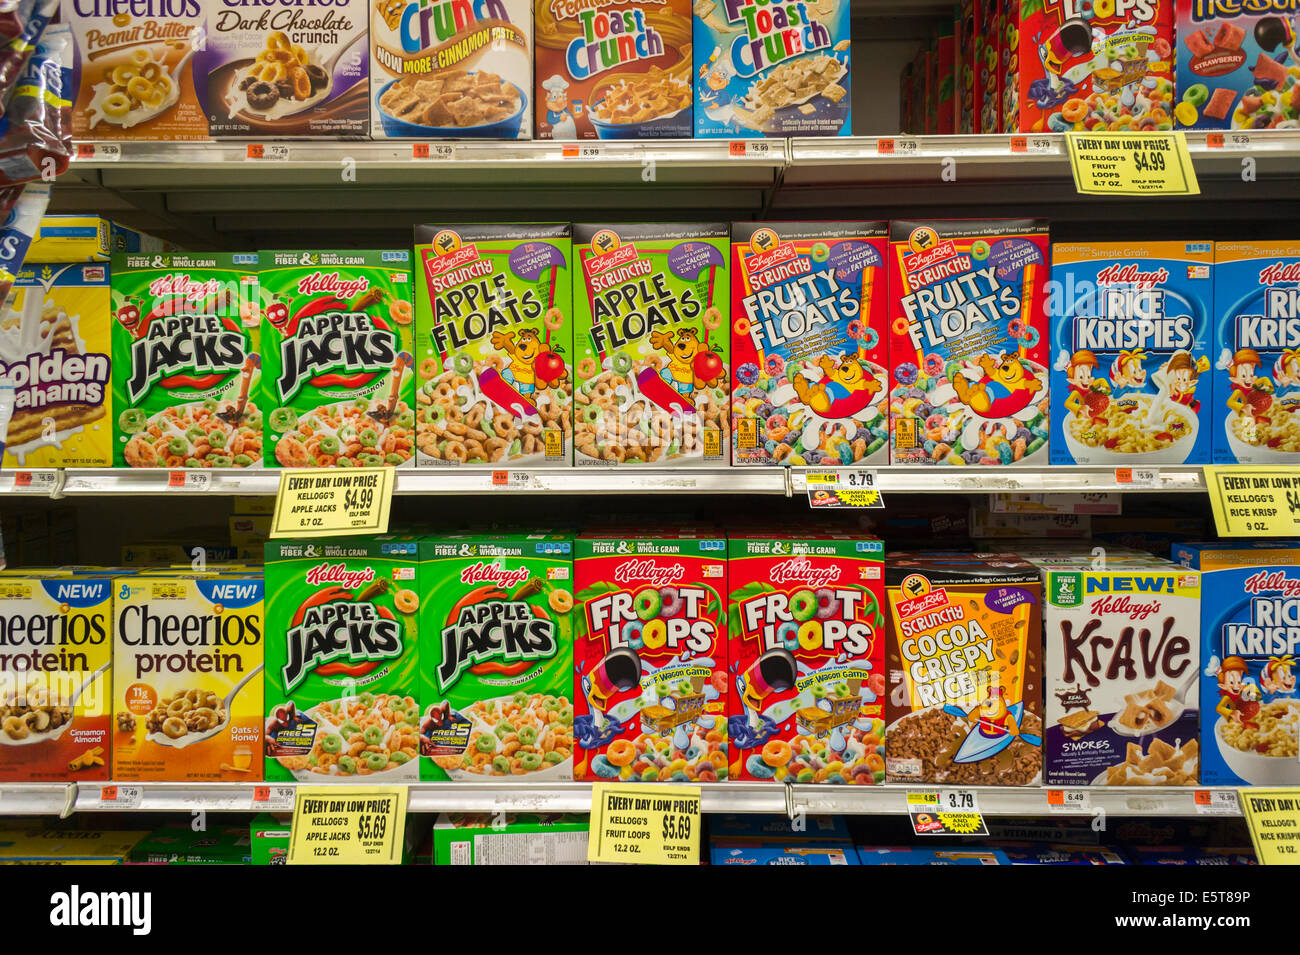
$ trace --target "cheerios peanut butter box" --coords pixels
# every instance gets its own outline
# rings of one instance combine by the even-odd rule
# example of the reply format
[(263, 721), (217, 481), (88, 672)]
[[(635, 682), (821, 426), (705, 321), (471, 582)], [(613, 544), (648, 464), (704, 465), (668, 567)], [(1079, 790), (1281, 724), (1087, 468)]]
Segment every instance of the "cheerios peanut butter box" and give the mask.
[(262, 452), (261, 356), (259, 352), (257, 253), (113, 255), (111, 276), (113, 408), (115, 415), (114, 465), (119, 467), (218, 468), (261, 467)]
[(110, 732), (112, 704), (113, 578), (96, 574), (18, 573), (0, 579), (0, 782), (76, 780), (106, 780), (110, 778), (111, 754)]
[(512, 535), (456, 535), (425, 538), (420, 544), (421, 620), (420, 674), (421, 678), (420, 773), (423, 780), (484, 781), (494, 777), (530, 781), (573, 779), (573, 544), (570, 536), (550, 533)]
[(265, 572), (269, 637), (266, 653), (265, 708), (265, 771), (267, 780), (295, 780), (312, 784), (346, 782), (372, 776), (375, 783), (417, 781), (419, 774), (418, 612), (421, 602), (418, 537), (385, 535), (367, 538), (267, 543)]
[(406, 250), (367, 251), (270, 251), (261, 253), (262, 331), (266, 417), (264, 458), (268, 467), (414, 466), (415, 417), (410, 252)]
[(575, 779), (714, 782), (727, 779), (727, 543), (721, 532), (706, 528), (675, 532), (591, 531), (575, 540), (574, 695)]
[(476, 225), (460, 227), (416, 226), (416, 405), (418, 464), (438, 466), (567, 465), (572, 463), (573, 403), (573, 341), (570, 225)]
[(579, 466), (624, 465), (685, 466), (726, 464), (730, 455), (728, 285), (729, 230), (725, 224), (574, 225), (575, 462)]
[(729, 536), (728, 667), (730, 770), (732, 779), (872, 785), (884, 782), (885, 697), (886, 693), (883, 543), (877, 539), (845, 533), (810, 533), (798, 536), (748, 532)]
[(1017, 786), (1038, 783), (1042, 775), (1043, 710), (1041, 584), (1037, 568), (1011, 554), (892, 553), (885, 556), (889, 629), (886, 658), (890, 688), (887, 705), (886, 771), (889, 781)]
[(250, 573), (119, 577), (115, 581), (113, 760), (115, 780), (197, 781), (202, 780), (245, 781), (262, 779), (262, 731), (263, 669), (266, 631), (263, 577)]

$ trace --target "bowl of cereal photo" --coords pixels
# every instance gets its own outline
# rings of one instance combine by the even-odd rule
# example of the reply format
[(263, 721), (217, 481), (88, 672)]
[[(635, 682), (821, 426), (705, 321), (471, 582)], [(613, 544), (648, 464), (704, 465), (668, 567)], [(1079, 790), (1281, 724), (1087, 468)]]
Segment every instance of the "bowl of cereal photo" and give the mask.
[(691, 121), (688, 115), (684, 121), (681, 114), (692, 109), (692, 92), (686, 81), (665, 73), (620, 77), (618, 81), (596, 92), (587, 117), (601, 140), (664, 138), (681, 136), (683, 120), (688, 127)]
[(418, 705), (411, 696), (366, 693), (321, 703), (307, 711), (305, 715), (317, 724), (311, 752), (304, 754), (277, 757), (299, 782), (312, 783), (355, 782), (363, 776), (384, 783), (417, 781), (419, 764)]
[(526, 94), (520, 87), (496, 74), (486, 71), (468, 72), (457, 68), (432, 74), (405, 76), (388, 83), (379, 94), (377, 104), (384, 132), (389, 137), (518, 139), (528, 102)]
[(476, 702), (458, 711), (445, 704), (430, 705), (421, 721), (422, 746), (434, 750), (430, 758), (454, 781), (483, 781), (490, 778), (511, 777), (531, 782), (569, 780), (573, 779), (573, 708), (568, 697), (519, 690), (511, 695)]
[(1065, 442), (1074, 461), (1086, 464), (1105, 465), (1175, 464), (1184, 462), (1195, 447), (1199, 430), (1199, 417), (1186, 406), (1149, 394), (1134, 394), (1112, 399), (1104, 414), (1090, 415), (1067, 414), (1063, 424)]
[(1215, 734), (1218, 751), (1229, 770), (1249, 784), (1264, 786), (1295, 786), (1300, 782), (1300, 699), (1277, 699), (1261, 705), (1254, 721), (1256, 726), (1248, 726), (1220, 718), (1215, 724)]
[(1300, 448), (1300, 403), (1293, 397), (1283, 401), (1280, 408), (1274, 408), (1271, 414), (1253, 416), (1232, 412), (1223, 420), (1229, 449), (1236, 461), (1266, 464), (1294, 464)]

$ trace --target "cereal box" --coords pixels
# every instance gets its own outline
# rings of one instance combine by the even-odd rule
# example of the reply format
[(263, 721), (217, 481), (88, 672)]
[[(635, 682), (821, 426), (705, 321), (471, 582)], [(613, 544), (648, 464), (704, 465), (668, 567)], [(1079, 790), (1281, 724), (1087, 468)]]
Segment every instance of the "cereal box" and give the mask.
[(372, 4), (370, 19), (370, 57), (371, 133), (373, 137), (532, 139), (531, 95), (533, 0), (380, 0)]
[(27, 264), (40, 263), (109, 262), (112, 253), (143, 253), (169, 251), (171, 245), (153, 236), (128, 228), (101, 216), (73, 214), (44, 215), (23, 261)]
[(574, 681), (574, 775), (576, 779), (714, 782), (727, 779), (727, 550), (723, 537), (702, 537), (688, 531), (618, 532), (604, 536), (595, 531), (575, 540)]
[(266, 626), (263, 577), (255, 573), (226, 573), (197, 576), (182, 575), (122, 577), (115, 580), (113, 779), (121, 780), (197, 781), (202, 780), (252, 781), (261, 780), (263, 672)]
[(109, 285), (108, 267), (104, 264), (29, 265), (18, 271), (13, 288), (0, 313), (0, 375), (14, 385), (14, 408), (4, 452), (4, 467), (92, 467), (112, 465), (113, 451)]
[(1220, 0), (1177, 0), (1177, 83), (1178, 103), (1173, 112), (1180, 128), (1253, 130), (1296, 127), (1300, 118), (1300, 47), (1297, 43), (1297, 6), (1288, 0), (1248, 3), (1225, 3)]
[(574, 225), (574, 347), (578, 385), (575, 395), (575, 452), (577, 465), (725, 465), (730, 455), (730, 425), (728, 413), (729, 335), (724, 323), (728, 312), (728, 230), (725, 224)]
[(1021, 0), (1001, 0), (1001, 12), (999, 52), (1002, 84), (1001, 101), (1000, 132), (1012, 133), (1017, 131), (1019, 118), (1019, 74), (1020, 66), (1019, 33), (1021, 17)]
[(975, 132), (983, 134), (995, 134), (1000, 132), (1002, 81), (999, 46), (1001, 15), (999, 5), (1002, 0), (973, 0), (979, 8), (977, 28), (979, 32), (976, 42), (976, 57), (977, 61), (975, 94), (978, 113)]
[(1295, 624), (1300, 615), (1300, 546), (1273, 564), (1255, 565), (1249, 552), (1236, 567), (1224, 559), (1213, 569), (1199, 560), (1201, 548), (1191, 545), (1193, 565), (1202, 567), (1201, 659), (1201, 736), (1204, 753), (1200, 782), (1207, 785), (1300, 786), (1300, 700), (1296, 692), (1296, 657), (1300, 650), (1300, 633)]
[(418, 538), (385, 536), (316, 542), (271, 541), (266, 546), (266, 605), (271, 637), (266, 648), (265, 721), (266, 779), (322, 783), (348, 782), (373, 775), (376, 784), (416, 781), (419, 775), (419, 733), (417, 615), (420, 603)]
[(746, 532), (729, 538), (729, 726), (731, 779), (875, 785), (884, 781), (885, 617), (883, 607), (883, 545), (879, 540), (850, 534), (816, 533), (795, 538)]
[(887, 555), (886, 576), (890, 621), (887, 661), (890, 690), (887, 707), (886, 771), (890, 781), (1024, 786), (1039, 782), (1042, 773), (1041, 588), (1037, 569), (1013, 555), (900, 554)]
[(586, 814), (570, 813), (441, 813), (434, 824), (431, 833), (432, 865), (587, 865), (590, 820)]
[(113, 255), (111, 274), (112, 294), (113, 410), (116, 414), (113, 456), (115, 467), (260, 467), (262, 452), (261, 356), (259, 352), (257, 262), (256, 253), (203, 253), (193, 254)]
[(112, 683), (111, 662), (113, 634), (112, 578), (92, 575), (22, 573), (0, 579), (0, 618), (3, 622), (3, 650), (0, 654), (0, 782), (110, 779)]
[(956, 107), (955, 102), (957, 80), (956, 39), (953, 30), (953, 24), (946, 21), (938, 26), (934, 42), (936, 59), (936, 115), (934, 132), (941, 135), (950, 135), (954, 133)]
[(299, 0), (261, 0), (254, 6), (228, 0), (200, 0), (207, 15), (207, 40), (195, 58), (195, 84), (212, 136), (338, 137), (364, 137), (369, 129), (367, 29), (368, 10), (364, 0), (333, 0), (327, 5), (308, 5)]
[(1219, 242), (1215, 244), (1216, 273), (1212, 337), (1208, 349), (1214, 360), (1213, 383), (1213, 413), (1206, 422), (1212, 429), (1212, 459), (1215, 463), (1276, 465), (1300, 463), (1300, 241), (1287, 242)]
[(976, 112), (976, 78), (979, 72), (976, 52), (980, 39), (977, 17), (982, 6), (980, 0), (961, 0), (959, 11), (959, 42), (958, 55), (960, 80), (958, 91), (958, 133), (970, 134), (975, 132)]
[(420, 466), (572, 464), (573, 394), (573, 341), (570, 225), (479, 225), (462, 227), (416, 226), (417, 447)]
[(1214, 298), (1213, 247), (1211, 242), (1170, 242), (1054, 244), (1052, 251), (1052, 289), (1048, 307), (1052, 318), (1052, 433), (1050, 455), (1052, 464), (1209, 464), (1211, 439), (1208, 416), (1201, 416), (1202, 399), (1210, 401), (1210, 356), (1210, 317)]
[(406, 250), (379, 251), (261, 252), (261, 279), (265, 300), (262, 312), (262, 339), (265, 364), (266, 443), (264, 453), (266, 466), (300, 467), (414, 465), (415, 417), (410, 252)]
[(62, 21), (71, 25), (75, 39), (73, 87), (72, 137), (77, 140), (206, 140), (209, 134), (208, 119), (196, 93), (191, 60), (205, 42), (207, 20), (202, 0), (177, 0), (128, 4), (95, 0), (61, 0)]
[(887, 224), (883, 222), (779, 223), (734, 223), (732, 233), (732, 415), (734, 464), (886, 464), (888, 460), (888, 387), (887, 284), (885, 268)]
[(1019, 30), (1019, 132), (1110, 131), (1172, 129), (1173, 71), (1173, 0), (1123, 0), (1100, 3), (1081, 3), (1077, 0), (1032, 0), (1022, 3)]
[(1043, 567), (1046, 734), (1044, 742), (1045, 782), (1049, 785), (1187, 785), (1197, 783), (1199, 763), (1200, 575), (1163, 561), (1113, 563), (1109, 570), (1092, 570), (1092, 558), (1084, 556), (1072, 564)]
[(766, 0), (695, 0), (693, 42), (699, 67), (695, 77), (695, 137), (702, 138), (763, 135), (790, 136), (851, 135), (850, 36), (850, 0), (824, 0), (798, 5), (772, 5)]
[(434, 780), (481, 781), (494, 777), (516, 777), (526, 780), (567, 780), (573, 778), (573, 637), (569, 613), (573, 608), (572, 539), (563, 534), (536, 533), (527, 535), (473, 535), (426, 538), (421, 544), (421, 723), (421, 778)]
[(1049, 433), (1048, 326), (1044, 310), (1049, 267), (1047, 225), (1045, 219), (917, 222), (896, 220), (890, 223), (890, 362), (892, 369), (890, 400), (891, 461), (895, 464), (982, 465), (1044, 464)]
[(692, 20), (690, 0), (534, 0), (535, 66), (534, 96), (537, 140), (689, 138), (693, 136), (692, 108), (693, 88)]

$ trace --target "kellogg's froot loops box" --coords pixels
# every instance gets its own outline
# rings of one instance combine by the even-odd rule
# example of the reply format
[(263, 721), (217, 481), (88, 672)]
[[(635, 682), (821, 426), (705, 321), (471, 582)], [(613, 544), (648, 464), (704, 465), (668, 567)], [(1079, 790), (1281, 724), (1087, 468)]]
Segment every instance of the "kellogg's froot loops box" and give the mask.
[(987, 220), (918, 222), (897, 220), (890, 224), (890, 363), (892, 367), (890, 398), (891, 461), (896, 464), (985, 465), (1033, 464), (1045, 460), (1049, 419), (1047, 323), (1044, 310), (1048, 265), (1048, 237), (1046, 220)]
[(1210, 353), (1215, 356), (1213, 402), (1215, 413), (1207, 417), (1207, 427), (1213, 427), (1212, 455), (1214, 463), (1289, 464), (1300, 461), (1300, 242), (1216, 242), (1214, 329)]
[(590, 533), (576, 539), (574, 626), (575, 779), (714, 782), (728, 778), (727, 734), (726, 541), (682, 531), (649, 537), (631, 531), (620, 537)]
[(735, 464), (884, 464), (888, 462), (888, 291), (886, 275), (887, 224), (883, 222), (802, 223), (734, 223), (732, 233), (732, 345), (733, 367), (732, 408)]
[(884, 781), (885, 638), (883, 544), (878, 540), (845, 534), (814, 533), (796, 538), (746, 532), (729, 538), (729, 724), (731, 779), (875, 785)]
[(1201, 414), (1202, 401), (1209, 402), (1210, 339), (1210, 318), (1214, 289), (1214, 252), (1211, 242), (1053, 244), (1052, 252), (1052, 286), (1048, 309), (1053, 318), (1051, 463), (1096, 464), (1209, 463), (1210, 439), (1208, 417)]

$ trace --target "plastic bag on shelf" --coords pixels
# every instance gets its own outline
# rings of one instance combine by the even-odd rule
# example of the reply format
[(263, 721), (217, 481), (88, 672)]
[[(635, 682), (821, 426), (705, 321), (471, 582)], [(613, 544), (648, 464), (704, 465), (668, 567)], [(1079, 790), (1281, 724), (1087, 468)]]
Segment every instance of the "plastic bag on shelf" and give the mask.
[[(17, 273), (21, 269), (29, 247), (48, 205), (51, 185), (44, 183), (16, 187), (22, 191), (8, 213), (0, 230), (0, 303), (6, 302)], [(10, 190), (0, 190), (0, 202), (4, 202), (4, 194)]]
[(7, 115), (0, 119), (0, 187), (40, 178), (50, 180), (67, 170), (72, 150), (70, 92), (72, 40), (70, 26), (56, 25), (48, 29), (31, 57), (10, 98)]
[(5, 115), (10, 95), (48, 24), (58, 11), (58, 0), (0, 0), (0, 115)]

